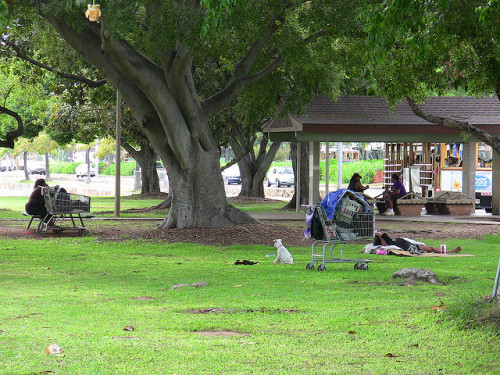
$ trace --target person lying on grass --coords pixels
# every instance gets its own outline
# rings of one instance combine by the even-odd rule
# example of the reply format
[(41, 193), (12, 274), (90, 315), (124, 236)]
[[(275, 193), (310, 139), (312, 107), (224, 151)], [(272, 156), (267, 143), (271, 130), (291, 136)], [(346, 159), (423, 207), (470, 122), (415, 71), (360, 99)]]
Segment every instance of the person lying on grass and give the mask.
[[(391, 245), (396, 246), (400, 248), (405, 251), (408, 251), (413, 254), (424, 253), (443, 253), (440, 249), (420, 243), (407, 239), (403, 238), (399, 238), (391, 239), (387, 233), (383, 233), (376, 230), (373, 245), (379, 245), (386, 246)], [(457, 253), (461, 251), (461, 247), (459, 246), (454, 249), (446, 251), (449, 253)]]

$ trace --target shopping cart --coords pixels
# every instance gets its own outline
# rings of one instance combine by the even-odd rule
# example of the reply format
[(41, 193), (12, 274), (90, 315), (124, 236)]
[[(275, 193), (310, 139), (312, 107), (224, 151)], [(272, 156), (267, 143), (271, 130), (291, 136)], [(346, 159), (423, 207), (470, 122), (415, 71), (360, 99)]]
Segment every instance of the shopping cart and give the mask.
[(82, 195), (71, 194), (58, 187), (46, 187), (42, 189), (42, 194), (44, 198), (46, 208), (48, 213), (46, 217), (41, 219), (36, 232), (45, 236), (48, 230), (52, 230), (56, 232), (61, 232), (67, 230), (74, 230), (78, 232), (78, 235), (84, 235), (90, 233), (85, 227), (83, 219), (91, 217), (90, 212), (90, 197)]
[[(368, 264), (373, 261), (370, 259), (349, 259), (344, 257), (344, 249), (349, 241), (368, 239), (373, 239), (375, 228), (375, 220), (374, 215), (369, 206), (361, 203), (352, 192), (347, 191), (339, 201), (335, 208), (331, 220), (327, 215), (325, 209), (320, 203), (313, 206), (308, 206), (309, 212), (309, 217), (312, 213), (312, 222), (310, 223), (314, 230), (312, 234), (316, 240), (312, 245), (312, 260), (306, 265), (306, 269), (314, 269), (315, 262), (321, 263), (317, 266), (318, 271), (326, 270), (326, 263), (354, 263), (354, 269), (364, 270), (368, 270)], [(340, 246), (340, 257), (334, 257), (334, 249)]]

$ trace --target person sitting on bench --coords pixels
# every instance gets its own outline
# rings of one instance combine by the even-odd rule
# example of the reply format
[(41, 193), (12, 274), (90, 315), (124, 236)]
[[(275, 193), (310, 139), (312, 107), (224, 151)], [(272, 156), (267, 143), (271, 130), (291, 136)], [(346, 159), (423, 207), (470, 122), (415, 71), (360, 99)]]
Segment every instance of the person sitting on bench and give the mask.
[(399, 175), (393, 172), (391, 178), (393, 185), (391, 191), (387, 190), (384, 193), (384, 199), (386, 207), (386, 211), (382, 215), (394, 216), (395, 214), (393, 209), (395, 204), (396, 200), (406, 195), (407, 193), (403, 184), (400, 180)]
[(31, 194), (28, 202), (26, 203), (25, 208), (26, 212), (30, 215), (39, 216), (43, 222), (50, 225), (52, 215), (48, 215), (47, 209), (46, 209), (44, 197), (42, 192), (42, 188), (49, 186), (44, 179), (37, 179), (34, 186), (34, 189)]
[(363, 193), (367, 188), (368, 190), (369, 186), (363, 186), (360, 181), (362, 177), (358, 173), (354, 173), (350, 180), (348, 187), (348, 191), (349, 190), (356, 192)]
[[(379, 245), (386, 246), (391, 245), (396, 246), (400, 248), (405, 251), (408, 251), (413, 254), (425, 253), (443, 253), (440, 249), (420, 243), (420, 244), (410, 242), (408, 239), (400, 238), (391, 239), (388, 234), (377, 231), (375, 234), (373, 245)], [(449, 253), (457, 253), (461, 251), (461, 247), (459, 246), (454, 249), (446, 251)]]

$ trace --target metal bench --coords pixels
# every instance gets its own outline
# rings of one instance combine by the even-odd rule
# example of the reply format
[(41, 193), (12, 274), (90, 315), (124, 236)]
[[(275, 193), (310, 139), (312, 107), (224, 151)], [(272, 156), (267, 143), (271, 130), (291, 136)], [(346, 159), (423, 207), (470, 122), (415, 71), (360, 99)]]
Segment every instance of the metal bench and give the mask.
[[(23, 214), (25, 216), (29, 216), (30, 218), (29, 224), (28, 225), (26, 229), (29, 229), (34, 219), (36, 219), (40, 220), (40, 223), (41, 223), (42, 218), (41, 215), (31, 215), (24, 211)], [(40, 225), (39, 223), (39, 227)]]

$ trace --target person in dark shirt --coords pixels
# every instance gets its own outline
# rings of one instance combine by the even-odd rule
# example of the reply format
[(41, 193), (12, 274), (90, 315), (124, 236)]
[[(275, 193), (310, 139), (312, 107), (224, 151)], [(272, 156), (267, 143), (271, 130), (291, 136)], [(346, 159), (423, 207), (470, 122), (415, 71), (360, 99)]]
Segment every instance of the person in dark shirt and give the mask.
[[(437, 248), (423, 244), (419, 244), (413, 243), (403, 238), (399, 238), (391, 239), (388, 234), (379, 231), (375, 232), (374, 245), (383, 245), (381, 246), (393, 245), (398, 247), (413, 254), (424, 253), (424, 252), (429, 253), (429, 252), (436, 253), (441, 253), (441, 249)], [(446, 251), (449, 253), (457, 253), (461, 251), (461, 247), (459, 246), (454, 249)]]
[(30, 215), (38, 215), (42, 218), (43, 222), (48, 223), (52, 217), (48, 213), (45, 204), (42, 188), (48, 188), (48, 184), (46, 183), (45, 179), (37, 179), (34, 186), (34, 189), (31, 194), (28, 202), (26, 203), (25, 208), (26, 212)]
[(349, 190), (356, 192), (363, 193), (367, 188), (368, 190), (369, 186), (363, 186), (360, 181), (362, 177), (357, 173), (354, 173), (350, 180), (348, 187), (348, 191)]

